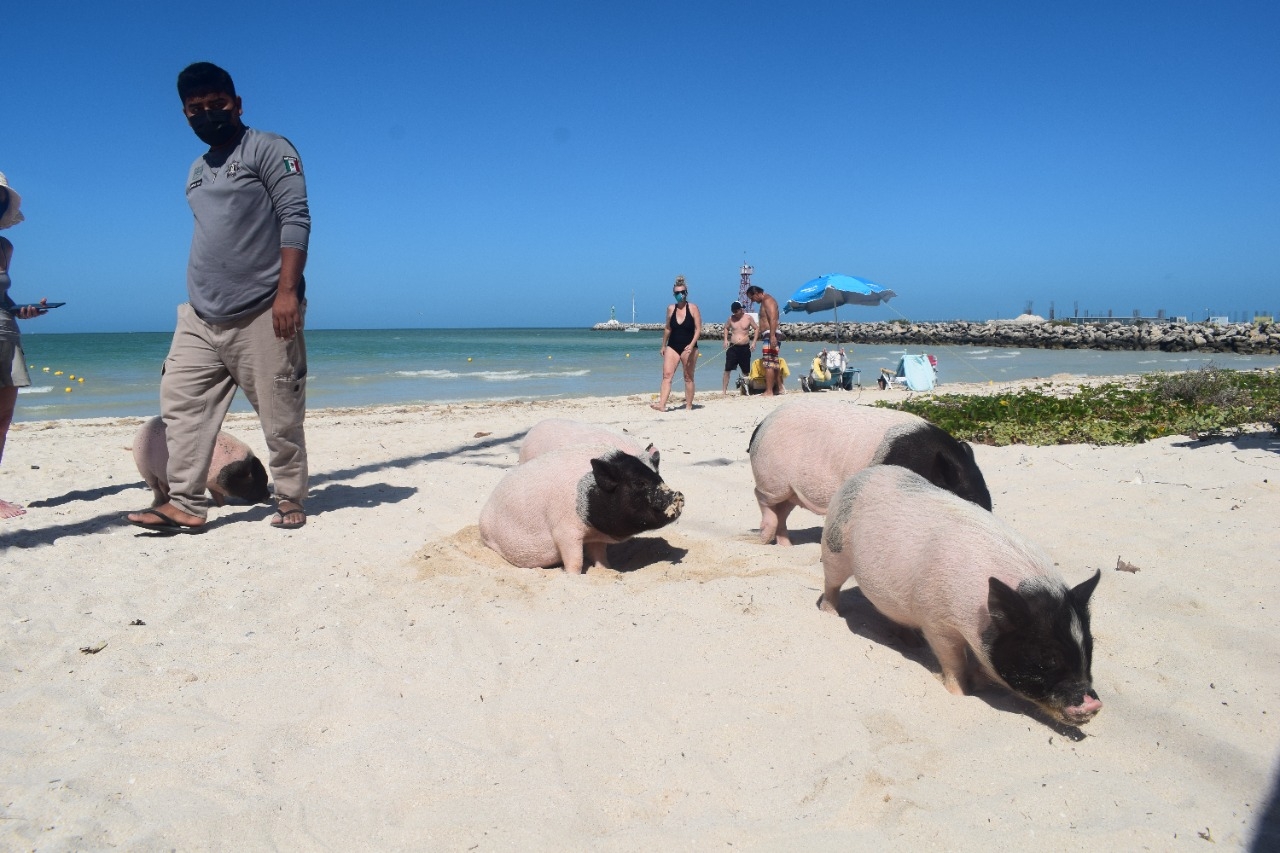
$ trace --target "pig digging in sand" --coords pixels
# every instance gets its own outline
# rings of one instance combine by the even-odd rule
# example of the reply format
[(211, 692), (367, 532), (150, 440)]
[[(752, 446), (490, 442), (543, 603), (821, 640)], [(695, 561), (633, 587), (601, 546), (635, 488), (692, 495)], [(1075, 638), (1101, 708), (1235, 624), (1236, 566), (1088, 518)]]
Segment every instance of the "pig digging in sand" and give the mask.
[(524, 463), (548, 452), (578, 446), (591, 446), (600, 445), (613, 447), (638, 458), (657, 471), (659, 463), (659, 452), (651, 442), (646, 448), (639, 441), (597, 425), (566, 419), (552, 419), (541, 420), (529, 430), (521, 444), (518, 463)]
[(612, 447), (598, 445), (550, 451), (511, 469), (499, 482), (480, 513), (479, 530), (484, 543), (514, 566), (532, 568), (562, 565), (566, 572), (581, 574), (584, 570), (584, 546), (588, 565), (599, 564), (609, 569), (605, 546), (627, 540), (640, 532), (658, 529), (678, 519), (683, 507), (683, 496), (666, 485), (656, 471), (636, 457)]
[(776, 537), (778, 545), (790, 545), (786, 519), (796, 505), (819, 515), (825, 515), (834, 494), (848, 477), (873, 464), (890, 464), (910, 469), (939, 486), (990, 511), (992, 500), (970, 446), (921, 418), (908, 413), (832, 400), (803, 399), (784, 404), (767, 416), (755, 429), (748, 448), (755, 484), (755, 494), (761, 510), (760, 539), (766, 545)]
[[(224, 505), (229, 497), (251, 503), (266, 502), (269, 498), (268, 477), (263, 465), (248, 445), (224, 432), (219, 431), (207, 475), (207, 488), (215, 505)], [(154, 494), (153, 506), (161, 506), (169, 500), (169, 488), (167, 478), (168, 453), (165, 426), (161, 418), (155, 417), (143, 424), (134, 436), (133, 455), (138, 471)]]
[(1088, 722), (1102, 707), (1091, 681), (1092, 640), (1088, 604), (1101, 572), (1070, 590), (1045, 554), (989, 513), (933, 485), (912, 471), (893, 466), (874, 466), (850, 478), (836, 494), (823, 531), (822, 556), (825, 578), (821, 609), (837, 613), (841, 586), (852, 576), (873, 607), (895, 623), (920, 630), (940, 663), (944, 686), (955, 695), (967, 693), (971, 671), (970, 653), (985, 676), (1031, 701), (1058, 720), (1074, 727)]

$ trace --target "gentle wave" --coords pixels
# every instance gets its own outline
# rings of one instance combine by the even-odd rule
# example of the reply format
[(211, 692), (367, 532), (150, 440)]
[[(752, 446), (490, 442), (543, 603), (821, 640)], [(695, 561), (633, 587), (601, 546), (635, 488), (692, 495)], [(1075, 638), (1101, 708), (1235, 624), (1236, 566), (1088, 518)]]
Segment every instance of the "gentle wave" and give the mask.
[(396, 375), (410, 377), (451, 378), (457, 378), (462, 375), (453, 371), (426, 369), (428, 370), (410, 371), (402, 370), (393, 372)]
[(533, 372), (521, 371), (517, 370), (460, 372), (432, 369), (417, 371), (395, 371), (395, 375), (409, 377), (420, 377), (440, 379), (474, 379), (488, 381), (518, 381), (532, 379), (551, 379), (579, 377), (589, 375), (591, 371), (585, 368), (580, 370)]
[(52, 386), (29, 386), (18, 389), (20, 394), (39, 394), (52, 392), (56, 389)]

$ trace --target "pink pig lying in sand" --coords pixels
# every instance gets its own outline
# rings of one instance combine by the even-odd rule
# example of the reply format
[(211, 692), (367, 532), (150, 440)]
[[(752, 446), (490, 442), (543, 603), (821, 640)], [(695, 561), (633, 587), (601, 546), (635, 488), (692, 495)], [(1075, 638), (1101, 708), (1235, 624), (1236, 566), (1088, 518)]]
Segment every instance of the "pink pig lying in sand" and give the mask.
[(880, 613), (898, 624), (920, 630), (940, 663), (944, 685), (952, 694), (967, 692), (973, 656), (981, 673), (1033, 702), (1055, 718), (1071, 726), (1087, 723), (1102, 707), (1091, 681), (1092, 640), (1088, 604), (1101, 572), (1070, 589), (1046, 555), (990, 513), (932, 484), (910, 470), (894, 466), (874, 466), (850, 478), (835, 495), (822, 535), (822, 556), (825, 578), (821, 609), (837, 613), (841, 586), (852, 576), (865, 597)]
[[(215, 505), (224, 505), (228, 496), (252, 503), (266, 502), (269, 498), (268, 478), (264, 467), (248, 445), (224, 432), (219, 431), (208, 471), (207, 488)], [(153, 506), (159, 506), (169, 501), (169, 488), (167, 477), (168, 452), (165, 427), (161, 417), (154, 417), (142, 425), (134, 436), (133, 455), (138, 471), (154, 494)]]
[(803, 399), (784, 403), (767, 416), (754, 431), (748, 448), (755, 484), (755, 494), (761, 510), (760, 539), (766, 545), (776, 537), (778, 545), (790, 545), (786, 518), (797, 505), (819, 515), (825, 515), (832, 497), (848, 477), (872, 464), (891, 464), (911, 469), (933, 482), (990, 511), (992, 503), (985, 481), (969, 446), (921, 418), (905, 412), (824, 399)]
[(528, 568), (562, 565), (566, 572), (581, 574), (584, 569), (584, 546), (588, 565), (600, 564), (608, 569), (606, 545), (624, 541), (641, 532), (660, 528), (678, 519), (683, 507), (683, 496), (669, 488), (651, 467), (634, 456), (606, 445), (550, 451), (509, 470), (493, 491), (480, 513), (479, 530), (484, 543), (513, 565)]
[(597, 445), (612, 446), (649, 464), (656, 472), (659, 464), (659, 452), (651, 442), (646, 448), (638, 440), (612, 431), (604, 427), (568, 419), (553, 418), (540, 421), (529, 430), (521, 444), (518, 463), (524, 463), (548, 452), (578, 446), (593, 446)]

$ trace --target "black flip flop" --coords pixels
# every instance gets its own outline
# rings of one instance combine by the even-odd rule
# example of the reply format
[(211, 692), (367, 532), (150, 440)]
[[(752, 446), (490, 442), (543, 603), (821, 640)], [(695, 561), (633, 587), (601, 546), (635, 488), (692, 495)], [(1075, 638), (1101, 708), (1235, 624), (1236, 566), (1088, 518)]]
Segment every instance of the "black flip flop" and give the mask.
[[(306, 523), (306, 514), (302, 506), (293, 501), (286, 500), (282, 502), (295, 507), (295, 509), (285, 510), (279, 505), (273, 515), (278, 521), (273, 520), (270, 524), (273, 528), (281, 530), (292, 530), (302, 528)], [(296, 515), (302, 515), (302, 521), (298, 522), (285, 522), (284, 517), (290, 515)]]
[(140, 511), (160, 519), (160, 523), (151, 523), (126, 519), (131, 524), (146, 530), (167, 535), (176, 534), (198, 534), (204, 532), (205, 525), (190, 525), (179, 522), (153, 509), (147, 509)]

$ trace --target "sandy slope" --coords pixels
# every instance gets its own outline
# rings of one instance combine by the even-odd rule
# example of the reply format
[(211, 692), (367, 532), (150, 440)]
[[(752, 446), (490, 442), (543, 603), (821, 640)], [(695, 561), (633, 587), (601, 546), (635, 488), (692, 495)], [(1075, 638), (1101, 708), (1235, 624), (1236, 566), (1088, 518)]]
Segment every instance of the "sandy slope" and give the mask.
[[(709, 398), (697, 412), (652, 413), (640, 397), (540, 403), (498, 403), (317, 412), (308, 421), (314, 485), (308, 527), (290, 534), (268, 528), (266, 506), (225, 508), (205, 535), (158, 538), (121, 524), (120, 514), (149, 502), (127, 452), (137, 420), (17, 424), (0, 473), (0, 495), (27, 503), (31, 512), (0, 527), (0, 756), (0, 849), (713, 849), (1132, 849), (1228, 849), (1248, 846), (1275, 786), (1280, 709), (1279, 441), (1266, 435), (1203, 445), (1170, 438), (1135, 447), (976, 448), (1000, 515), (1041, 543), (1073, 583), (1103, 568), (1094, 606), (1096, 687), (1106, 706), (1081, 735), (1055, 726), (998, 689), (959, 699), (942, 689), (928, 648), (907, 646), (864, 604), (847, 620), (820, 613), (819, 518), (796, 510), (797, 548), (760, 547), (745, 446), (752, 427), (774, 404), (759, 398)], [(686, 494), (687, 512), (674, 526), (612, 550), (615, 568), (578, 576), (510, 568), (479, 544), (474, 524), (488, 492), (515, 459), (520, 434), (543, 416), (575, 417), (625, 429), (661, 447), (665, 479)], [(263, 452), (255, 420), (236, 415), (226, 427)], [(1115, 572), (1118, 556), (1141, 571)]]

